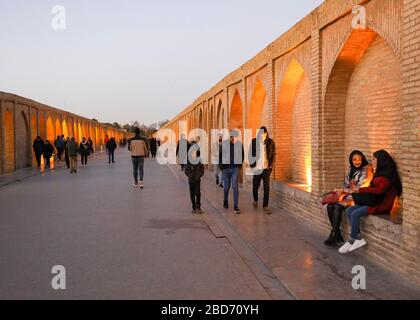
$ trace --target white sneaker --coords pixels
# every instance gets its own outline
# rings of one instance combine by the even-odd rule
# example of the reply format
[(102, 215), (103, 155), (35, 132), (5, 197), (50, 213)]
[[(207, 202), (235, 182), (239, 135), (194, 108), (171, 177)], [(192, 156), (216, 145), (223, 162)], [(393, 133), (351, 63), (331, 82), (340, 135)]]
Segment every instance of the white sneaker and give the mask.
[(344, 245), (340, 247), (338, 251), (340, 252), (338, 253), (344, 254), (348, 253), (350, 249), (352, 246), (352, 244), (351, 243), (347, 241)]
[(138, 184), (133, 184), (133, 187), (138, 187)]
[(139, 185), (140, 189), (143, 189), (144, 187), (144, 185), (142, 181), (140, 181)]
[(363, 239), (359, 240), (356, 240), (353, 244), (349, 250), (349, 252), (352, 252), (357, 250), (361, 248), (366, 245), (367, 245), (367, 242)]

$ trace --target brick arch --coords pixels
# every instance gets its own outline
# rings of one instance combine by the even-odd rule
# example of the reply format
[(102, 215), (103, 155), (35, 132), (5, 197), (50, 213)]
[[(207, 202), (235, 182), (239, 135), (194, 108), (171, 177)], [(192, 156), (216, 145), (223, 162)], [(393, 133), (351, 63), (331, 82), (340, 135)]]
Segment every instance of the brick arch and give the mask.
[(15, 128), (14, 123), (14, 117), (12, 111), (6, 109), (4, 113), (4, 118), (3, 122), (4, 128), (4, 148), (5, 156), (4, 171), (7, 173), (15, 171), (15, 141), (14, 132)]
[(218, 104), (217, 111), (217, 116), (216, 120), (217, 126), (216, 124), (217, 129), (223, 129), (225, 121), (224, 112), (223, 104), (221, 100), (220, 99)]
[(69, 137), (69, 131), (67, 125), (67, 121), (64, 119), (63, 118), (62, 125), (62, 133), (65, 137), (65, 138)]
[(243, 107), (242, 100), (237, 89), (235, 92), (231, 103), (229, 121), (229, 128), (230, 130), (235, 129), (243, 130)]
[(323, 162), (328, 164), (323, 183), (324, 190), (331, 186), (342, 182), (344, 169), (346, 171), (348, 165), (347, 154), (357, 148), (364, 152), (369, 159), (371, 154), (378, 149), (384, 148), (391, 152), (397, 162), (400, 157), (400, 147), (398, 141), (401, 137), (398, 127), (402, 124), (402, 106), (401, 102), (402, 88), (402, 77), (399, 57), (386, 39), (382, 37), (372, 30), (366, 30), (355, 30), (351, 33), (337, 58), (330, 74), (324, 99), (324, 111), (323, 136), (328, 138), (323, 140)]
[(24, 168), (30, 166), (30, 157), (31, 153), (30, 144), (30, 138), (29, 123), (26, 115), (23, 110), (17, 115), (16, 128), (16, 132), (18, 133), (16, 136), (16, 170)]
[(62, 132), (62, 128), (61, 123), (59, 118), (56, 118), (55, 125), (55, 136), (56, 136), (60, 135), (61, 137), (63, 130)]
[(312, 182), (311, 163), (311, 88), (310, 81), (303, 67), (294, 57), (290, 62), (280, 86), (277, 109), (278, 116), (275, 126), (277, 130), (275, 135), (277, 144), (277, 156), (275, 178), (279, 180), (296, 184), (309, 188)]
[(84, 137), (82, 125), (79, 121), (77, 128), (78, 136), (80, 142), (81, 142), (83, 137)]
[(48, 115), (47, 119), (46, 128), (47, 129), (46, 136), (46, 140), (50, 140), (48, 141), (52, 144), (54, 144), (55, 134), (54, 130), (54, 126), (51, 115)]
[(265, 100), (266, 96), (266, 91), (261, 81), (258, 80), (253, 91), (251, 98), (248, 117), (247, 129), (252, 129), (253, 138), (255, 137), (258, 130), (261, 126), (261, 117), (263, 110)]
[(40, 111), (39, 114), (39, 126), (40, 130), (39, 134), (43, 140), (46, 140), (47, 136), (46, 129), (46, 122), (44, 112)]
[[(333, 59), (329, 62), (329, 66), (327, 70), (328, 75), (331, 75), (332, 72), (337, 60), (339, 59), (342, 54), (343, 50), (345, 50), (351, 42), (355, 35), (355, 33), (361, 33), (365, 32), (368, 33), (372, 33), (372, 32), (376, 35), (378, 35), (384, 39), (397, 57), (401, 60), (401, 52), (397, 49), (398, 47), (389, 35), (375, 24), (373, 21), (367, 21), (366, 29), (358, 30), (353, 29), (350, 23), (347, 25), (348, 29), (347, 30), (346, 35), (342, 40), (340, 45)], [(362, 44), (362, 49), (364, 46)]]

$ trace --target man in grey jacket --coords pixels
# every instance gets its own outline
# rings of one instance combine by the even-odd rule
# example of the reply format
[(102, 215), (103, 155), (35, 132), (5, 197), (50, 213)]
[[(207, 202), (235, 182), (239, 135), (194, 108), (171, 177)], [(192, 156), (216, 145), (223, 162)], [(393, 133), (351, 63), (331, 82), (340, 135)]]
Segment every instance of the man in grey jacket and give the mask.
[[(145, 139), (140, 136), (140, 129), (136, 127), (135, 132), (135, 137), (129, 140), (128, 148), (131, 152), (131, 155), (133, 167), (134, 187), (140, 187), (142, 190), (144, 187), (143, 181), (144, 175), (144, 161), (145, 157), (147, 157), (149, 153), (147, 145)], [(140, 175), (140, 181), (138, 180)]]

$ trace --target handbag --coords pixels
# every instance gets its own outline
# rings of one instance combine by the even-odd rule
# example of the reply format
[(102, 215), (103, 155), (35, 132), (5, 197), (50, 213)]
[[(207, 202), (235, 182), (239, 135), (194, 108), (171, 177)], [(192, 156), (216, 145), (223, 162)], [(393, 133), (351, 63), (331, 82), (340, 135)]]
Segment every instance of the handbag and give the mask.
[(325, 195), (324, 195), (321, 201), (322, 205), (324, 205), (335, 204), (339, 202), (339, 194), (336, 192), (331, 192)]

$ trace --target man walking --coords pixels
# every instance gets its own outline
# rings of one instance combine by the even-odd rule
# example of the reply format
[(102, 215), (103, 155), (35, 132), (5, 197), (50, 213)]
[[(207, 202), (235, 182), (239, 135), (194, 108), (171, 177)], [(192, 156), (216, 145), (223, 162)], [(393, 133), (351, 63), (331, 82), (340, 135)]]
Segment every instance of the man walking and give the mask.
[(76, 142), (74, 137), (72, 137), (70, 141), (66, 144), (66, 150), (68, 154), (70, 161), (70, 173), (77, 173), (77, 157), (79, 149), (78, 146), (77, 142)]
[[(253, 179), (253, 188), (254, 208), (258, 208), (258, 193), (262, 179), (263, 181), (263, 188), (264, 192), (263, 209), (266, 214), (272, 214), (268, 207), (269, 202), (270, 182), (270, 176), (273, 168), (275, 157), (275, 144), (273, 140), (269, 138), (267, 127), (261, 127), (256, 138), (252, 140), (248, 156), (250, 165), (250, 167), (255, 169)], [(261, 147), (263, 143), (263, 149)]]
[[(146, 143), (145, 139), (140, 136), (140, 129), (136, 127), (135, 132), (135, 137), (129, 140), (128, 148), (131, 152), (133, 168), (134, 183), (134, 187), (140, 187), (142, 190), (144, 187), (143, 181), (144, 175), (144, 160), (148, 153), (147, 143)], [(139, 174), (140, 176), (140, 182), (139, 179)]]
[(108, 152), (109, 159), (109, 163), (110, 165), (112, 160), (112, 163), (115, 163), (115, 161), (114, 157), (115, 151), (117, 147), (117, 145), (113, 136), (108, 142), (106, 145), (107, 152)]
[(223, 180), (224, 188), (224, 200), (223, 205), (226, 210), (229, 207), (228, 202), (228, 198), (231, 185), (232, 185), (234, 202), (234, 213), (238, 214), (242, 213), (241, 212), (238, 205), (239, 197), (239, 174), (243, 164), (244, 160), (244, 151), (242, 143), (238, 140), (239, 132), (233, 129), (230, 134), (230, 140), (225, 140), (222, 144), (220, 148), (219, 155), (219, 166), (222, 171)]
[(41, 159), (44, 147), (44, 142), (41, 138), (40, 136), (37, 136), (33, 143), (33, 148), (35, 155), (38, 167), (39, 169), (41, 166)]

